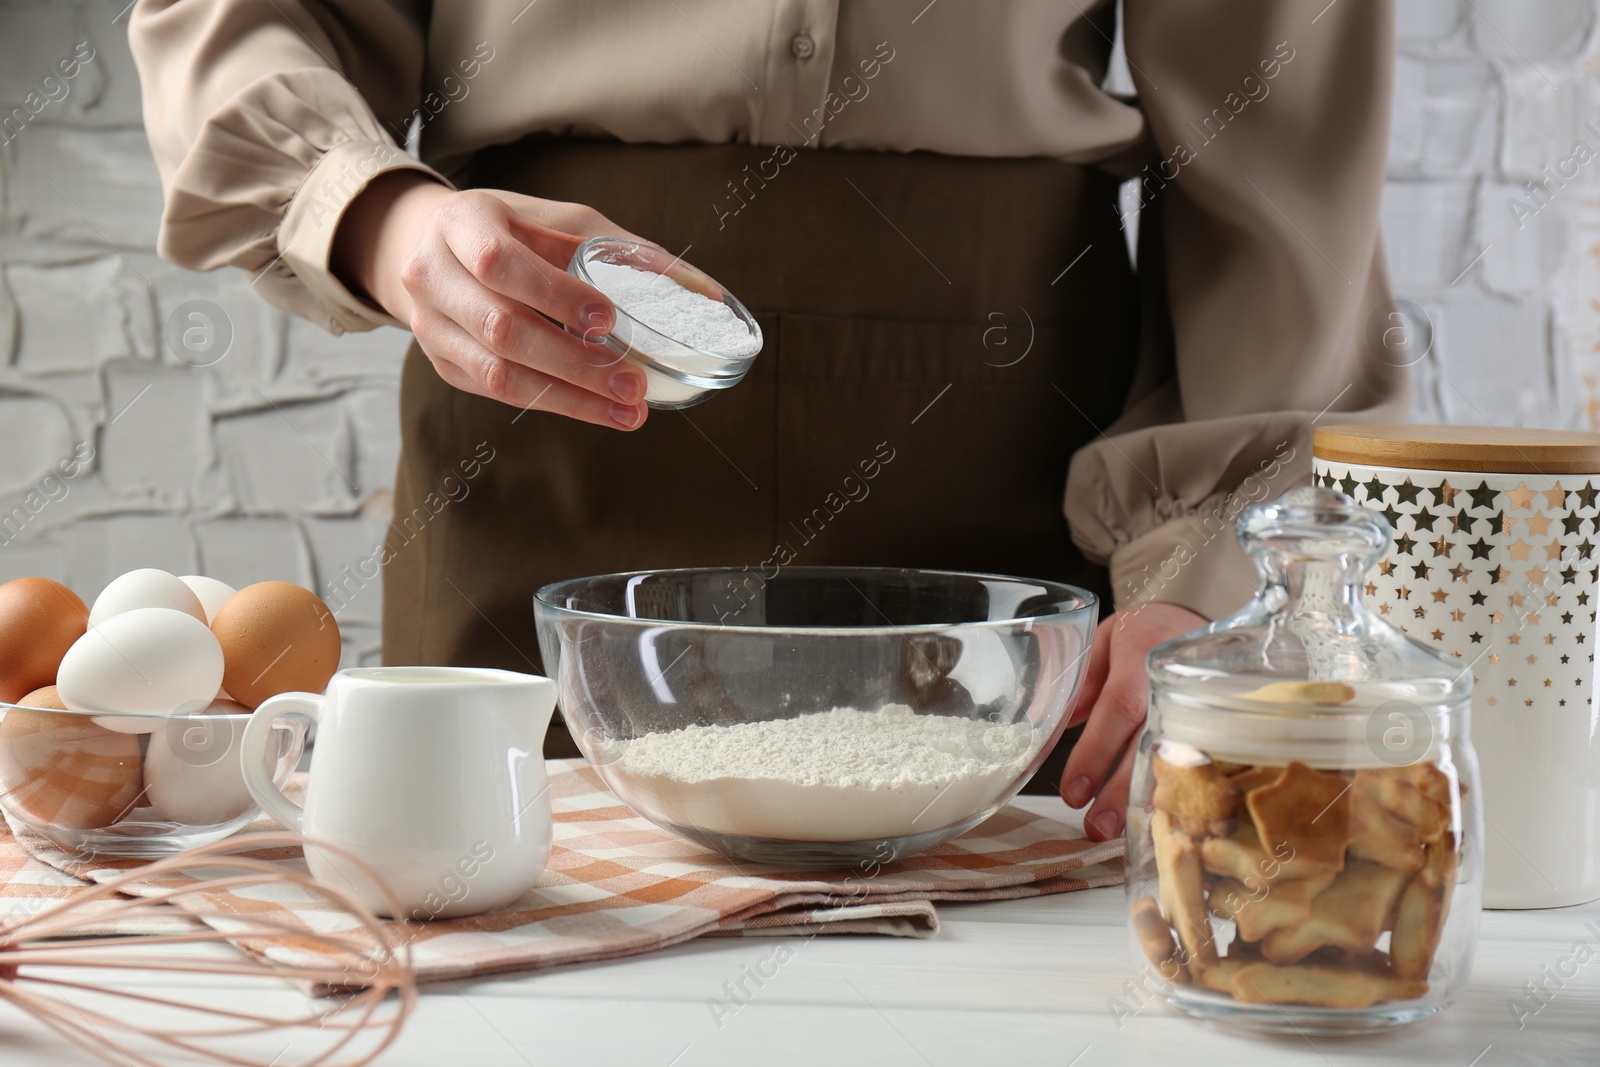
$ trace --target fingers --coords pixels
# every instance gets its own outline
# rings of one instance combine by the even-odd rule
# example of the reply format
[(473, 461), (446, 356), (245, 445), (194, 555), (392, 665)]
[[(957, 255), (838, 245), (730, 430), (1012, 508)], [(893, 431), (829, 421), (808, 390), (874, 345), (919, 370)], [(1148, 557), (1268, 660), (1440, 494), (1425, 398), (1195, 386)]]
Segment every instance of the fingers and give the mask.
[(1098, 800), (1086, 818), (1085, 827), (1091, 837), (1101, 840), (1116, 836), (1122, 830), (1134, 762), (1149, 703), (1149, 684), (1145, 661), (1151, 650), (1163, 641), (1205, 625), (1206, 619), (1179, 605), (1150, 603), (1117, 612), (1097, 628), (1081, 699), (1072, 714), (1073, 722), (1082, 716), (1082, 707), (1089, 705), (1085, 729), (1069, 755), (1062, 777), (1062, 795), (1070, 806), (1080, 809), (1098, 794)]
[(1109, 661), (1105, 680), (1090, 711), (1085, 729), (1070, 753), (1063, 775), (1065, 785), (1063, 795), (1071, 807), (1082, 807), (1098, 791), (1111, 773), (1120, 755), (1143, 724), (1147, 710), (1148, 688), (1143, 652), (1127, 647), (1129, 635), (1108, 622), (1107, 657)]
[[(579, 237), (547, 230), (546, 252), (561, 256), (559, 265), (513, 232), (514, 212), (496, 197), (456, 197), (441, 213), (441, 230), (452, 256), (483, 286), (516, 302), (534, 309), (583, 333), (607, 334), (616, 320), (612, 304), (600, 291), (568, 274), (565, 268)], [(556, 252), (568, 242), (572, 246)]]
[(442, 379), (456, 388), (526, 410), (549, 411), (592, 424), (626, 430), (635, 429), (644, 422), (646, 410), (643, 404), (626, 405), (613, 401), (561, 379), (504, 358), (484, 346), (453, 321), (435, 313), (420, 313), (413, 323), (420, 341)]
[(1103, 687), (1110, 666), (1110, 644), (1113, 628), (1110, 624), (1103, 624), (1096, 627), (1091, 645), (1088, 662), (1076, 702), (1069, 716), (1068, 727), (1074, 727), (1087, 718)]
[(615, 310), (602, 293), (565, 272), (574, 249), (589, 235), (626, 233), (590, 207), (489, 190), (452, 193), (429, 214), (424, 228), (397, 271), (412, 330), (444, 381), (463, 390), (525, 409), (539, 408), (598, 425), (634, 430), (646, 420), (644, 373), (601, 344), (583, 339), (608, 333), (615, 324)]
[(1127, 807), (1132, 771), (1139, 746), (1137, 736), (1125, 749), (1112, 774), (1101, 788), (1092, 807), (1085, 818), (1085, 830), (1091, 840), (1108, 840), (1120, 835), (1124, 827), (1124, 817)]
[[(608, 400), (633, 407), (642, 399), (646, 386), (642, 374), (604, 346), (588, 344), (547, 321), (526, 305), (488, 287), (454, 256), (450, 241), (440, 234), (424, 240), (423, 253), (406, 266), (403, 280), (413, 295), (412, 326), (425, 350), (438, 355), (431, 346), (441, 321), (451, 322), (488, 353), (565, 382)], [(461, 347), (461, 340), (440, 332), (439, 339)]]

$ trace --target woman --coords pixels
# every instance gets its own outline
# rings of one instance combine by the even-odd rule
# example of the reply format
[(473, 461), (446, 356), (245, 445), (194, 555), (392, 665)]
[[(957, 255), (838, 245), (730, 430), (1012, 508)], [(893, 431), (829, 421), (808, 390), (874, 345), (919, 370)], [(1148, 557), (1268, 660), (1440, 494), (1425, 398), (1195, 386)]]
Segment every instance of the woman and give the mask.
[[(397, 323), (415, 332), (400, 392), (403, 445), (385, 573), (385, 660), (538, 667), (528, 598), (545, 581), (584, 573), (675, 565), (760, 563), (787, 542), (798, 564), (884, 564), (982, 569), (1068, 580), (1110, 593), (1119, 611), (1098, 633), (1076, 719), (1088, 721), (1060, 780), (1095, 838), (1119, 834), (1150, 646), (1241, 604), (1254, 580), (1227, 527), (1239, 507), (1306, 475), (1312, 421), (1404, 415), (1405, 374), (1366, 348), (1365, 325), (1390, 297), (1377, 230), (1391, 79), (1392, 26), (1388, 4), (1342, 4), (1317, 13), (1280, 0), (1163, 5), (1127, 0), (1124, 37), (1137, 100), (1102, 90), (1116, 31), (1113, 3), (813, 0), (768, 5), (691, 0), (462, 0), (141, 0), (131, 23), (149, 134), (168, 192), (159, 251), (189, 268), (243, 267), (268, 300), (337, 332)], [(604, 333), (614, 309), (563, 271), (576, 243), (594, 234), (642, 234), (727, 284), (759, 317), (768, 345), (743, 384), (690, 412), (646, 411), (639, 376), (560, 327)], [(1139, 271), (1130, 269), (1117, 190), (1122, 178), (1139, 178)], [(473, 493), (436, 513), (423, 505), (464, 462), (481, 465)], [(420, 160), (398, 148), (416, 134)]]

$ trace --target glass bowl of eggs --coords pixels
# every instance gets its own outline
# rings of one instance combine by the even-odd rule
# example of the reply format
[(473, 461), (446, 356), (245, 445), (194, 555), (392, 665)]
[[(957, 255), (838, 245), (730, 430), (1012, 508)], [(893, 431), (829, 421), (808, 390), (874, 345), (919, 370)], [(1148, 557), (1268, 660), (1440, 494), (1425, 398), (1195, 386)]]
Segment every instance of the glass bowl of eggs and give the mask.
[[(244, 783), (240, 742), (253, 707), (277, 692), (322, 690), (338, 665), (341, 642), (331, 611), (314, 593), (290, 582), (262, 582), (237, 590), (213, 579), (141, 568), (112, 580), (89, 608), (70, 588), (47, 578), (23, 578), (0, 585), (0, 809), (14, 832), (36, 834), (78, 857), (159, 857), (214, 842), (239, 830), (260, 813)], [(262, 757), (274, 782), (281, 787), (297, 767), (307, 741), (310, 720), (290, 714), (274, 723), (273, 743)]]
[[(231, 700), (215, 700), (199, 712), (167, 716), (113, 717), (64, 708), (54, 685), (26, 695), (16, 704), (0, 704), (0, 806), (13, 829), (32, 832), (81, 858), (100, 856), (153, 858), (208, 844), (237, 832), (260, 813), (245, 787), (238, 746), (251, 710)], [(297, 766), (304, 749), (309, 722), (300, 716), (283, 716), (274, 725), (275, 745), (266, 755), (274, 782), (281, 787)], [(107, 728), (106, 722), (122, 725), (139, 725), (139, 732)]]

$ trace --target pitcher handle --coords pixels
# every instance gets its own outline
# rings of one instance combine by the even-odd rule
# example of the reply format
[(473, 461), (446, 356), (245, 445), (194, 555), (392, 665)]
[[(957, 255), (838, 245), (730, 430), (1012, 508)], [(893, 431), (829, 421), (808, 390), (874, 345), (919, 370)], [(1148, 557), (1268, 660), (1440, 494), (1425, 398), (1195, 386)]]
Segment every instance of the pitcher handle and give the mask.
[[(274, 782), (265, 757), (274, 721), (286, 713), (302, 713), (314, 723), (318, 722), (326, 697), (307, 692), (287, 692), (268, 698), (248, 718), (240, 744), (243, 777), (249, 792), (258, 805), (286, 828), (303, 833), (303, 809), (289, 800)], [(275, 771), (276, 759), (269, 764)]]

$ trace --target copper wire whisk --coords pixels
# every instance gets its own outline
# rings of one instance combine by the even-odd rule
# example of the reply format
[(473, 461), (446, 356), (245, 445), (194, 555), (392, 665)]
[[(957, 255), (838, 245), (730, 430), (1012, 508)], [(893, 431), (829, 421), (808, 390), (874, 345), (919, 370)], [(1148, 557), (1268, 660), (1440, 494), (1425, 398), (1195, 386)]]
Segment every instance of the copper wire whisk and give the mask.
[[(86, 888), (36, 915), (0, 927), (0, 995), (81, 1048), (119, 1067), (162, 1067), (168, 1054), (245, 1067), (360, 1067), (394, 1042), (416, 1001), (408, 941), (401, 928), (381, 921), (352, 894), (276, 862), (239, 852), (305, 844), (299, 835), (276, 832), (241, 836), (150, 863)], [(331, 993), (283, 1015), (205, 1005), (161, 993), (159, 985), (145, 991), (95, 984), (93, 972), (107, 970), (213, 976), (229, 981), (254, 979), (252, 992), (279, 992), (284, 981)], [(203, 895), (266, 885), (287, 886), (321, 898), (354, 920), (344, 932), (316, 931), (267, 917), (209, 907)], [(73, 937), (90, 902), (110, 901), (91, 916), (96, 923), (137, 917), (181, 900), (184, 912), (206, 924), (192, 931), (151, 936)], [(288, 1043), (258, 1058), (226, 1046), (277, 1031)], [(343, 849), (317, 842), (364, 875), (400, 910), (376, 872)], [(183, 948), (232, 941), (247, 951), (225, 957)], [(317, 1047), (304, 1058), (283, 1058), (305, 1040)], [(243, 990), (229, 989), (229, 1000), (244, 1002)], [(135, 891), (140, 895), (114, 900), (119, 893)]]

